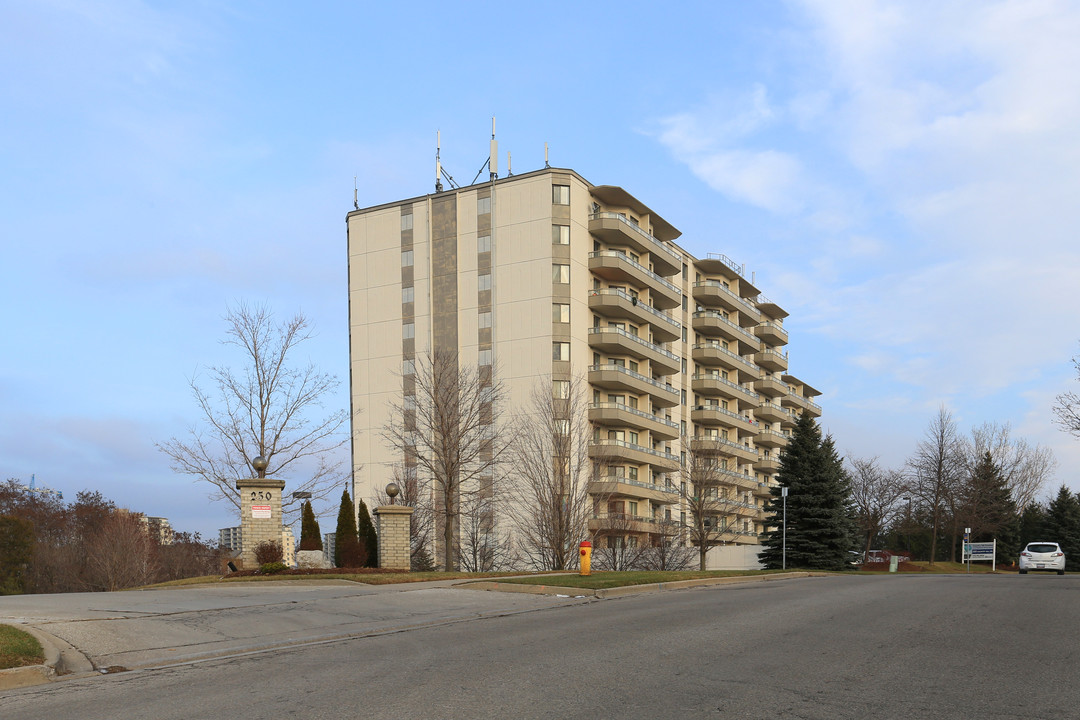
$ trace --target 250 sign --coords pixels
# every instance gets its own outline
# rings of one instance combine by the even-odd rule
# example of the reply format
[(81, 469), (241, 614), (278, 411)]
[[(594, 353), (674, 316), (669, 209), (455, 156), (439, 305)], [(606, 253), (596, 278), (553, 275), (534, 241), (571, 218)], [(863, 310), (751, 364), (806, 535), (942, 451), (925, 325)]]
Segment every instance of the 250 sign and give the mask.
[(251, 502), (267, 502), (272, 500), (272, 493), (268, 491), (251, 491), (250, 498)]

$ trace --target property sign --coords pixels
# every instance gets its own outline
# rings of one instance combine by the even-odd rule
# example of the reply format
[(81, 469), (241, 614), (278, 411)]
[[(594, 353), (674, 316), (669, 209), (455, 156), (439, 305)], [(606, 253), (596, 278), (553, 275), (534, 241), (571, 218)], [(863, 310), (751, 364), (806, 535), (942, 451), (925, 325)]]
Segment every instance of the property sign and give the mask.
[(252, 518), (259, 519), (269, 519), (272, 517), (271, 512), (271, 505), (251, 505)]
[(969, 571), (970, 569), (970, 562), (977, 561), (983, 561), (992, 562), (994, 571), (996, 568), (996, 540), (991, 542), (973, 543), (965, 542), (963, 546), (963, 561), (969, 563)]

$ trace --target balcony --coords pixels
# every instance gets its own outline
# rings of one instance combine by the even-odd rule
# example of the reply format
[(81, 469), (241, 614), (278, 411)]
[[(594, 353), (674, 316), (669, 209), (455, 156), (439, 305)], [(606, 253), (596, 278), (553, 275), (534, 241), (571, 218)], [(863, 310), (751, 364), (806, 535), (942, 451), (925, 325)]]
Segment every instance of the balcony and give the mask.
[(682, 292), (678, 287), (629, 257), (625, 252), (613, 250), (593, 251), (589, 255), (589, 269), (596, 275), (610, 281), (624, 282), (649, 288), (653, 306), (664, 309), (679, 307), (682, 302)]
[(779, 448), (785, 447), (790, 439), (788, 436), (769, 430), (761, 430), (755, 437), (755, 445), (760, 447)]
[(736, 443), (719, 437), (699, 436), (690, 439), (691, 447), (694, 452), (711, 455), (716, 454), (732, 456), (745, 461), (755, 462), (758, 457), (757, 451), (745, 445)]
[(588, 522), (589, 530), (596, 533), (610, 532), (633, 533), (650, 533), (655, 534), (661, 532), (661, 520), (653, 517), (631, 515), (623, 513), (603, 513), (593, 515)]
[(745, 382), (755, 380), (760, 377), (760, 371), (756, 365), (745, 358), (725, 348), (719, 342), (707, 342), (692, 345), (692, 357), (695, 362), (708, 365), (718, 365), (727, 369), (736, 371), (739, 382)]
[(679, 372), (682, 363), (679, 357), (659, 345), (648, 341), (624, 329), (615, 327), (593, 327), (588, 329), (589, 346), (609, 354), (627, 354), (648, 360), (655, 374), (668, 375)]
[[(716, 405), (699, 405), (691, 407), (691, 420), (696, 423), (713, 426), (720, 426), (734, 430), (739, 438), (758, 435), (759, 427), (746, 415), (740, 415)], [(747, 459), (752, 460), (756, 458), (756, 453)]]
[(682, 258), (677, 252), (669, 248), (638, 225), (619, 213), (608, 212), (592, 213), (589, 218), (589, 232), (607, 243), (618, 245), (629, 245), (644, 253), (651, 255), (653, 265), (661, 275), (672, 275), (681, 270)]
[(672, 471), (679, 468), (679, 459), (676, 455), (621, 440), (602, 439), (592, 441), (589, 446), (589, 457), (595, 459), (608, 462), (618, 462), (623, 461), (637, 465), (648, 464), (662, 471)]
[(764, 349), (754, 355), (755, 363), (759, 366), (773, 372), (786, 372), (788, 368), (788, 354), (779, 352), (772, 349)]
[[(779, 457), (775, 455), (766, 456), (763, 454), (754, 462), (753, 466), (756, 471), (772, 475), (779, 471), (780, 467)], [(767, 486), (764, 494), (768, 495)]]
[(695, 301), (707, 306), (720, 307), (736, 312), (745, 317), (745, 321), (740, 316), (740, 324), (744, 326), (753, 326), (761, 323), (761, 313), (754, 305), (731, 290), (722, 282), (713, 280), (706, 280), (693, 283), (693, 297)]
[(722, 483), (732, 485), (750, 490), (756, 489), (758, 482), (755, 478), (743, 473), (741, 473), (731, 470), (723, 469), (718, 471)]
[(755, 326), (754, 331), (757, 337), (770, 346), (780, 346), (788, 344), (788, 334), (784, 328), (778, 324), (770, 321), (767, 321)]
[(607, 498), (614, 497), (624, 497), (649, 500), (658, 504), (673, 504), (678, 502), (679, 496), (677, 489), (673, 487), (665, 487), (623, 477), (611, 476), (603, 476), (589, 483), (589, 494), (595, 497), (599, 496)]
[(771, 376), (766, 376), (754, 382), (754, 389), (762, 395), (771, 398), (789, 396), (789, 387), (783, 381)]
[(653, 404), (663, 407), (670, 407), (680, 404), (681, 398), (680, 392), (669, 384), (664, 384), (618, 364), (610, 363), (601, 365), (594, 365), (589, 367), (588, 380), (590, 384), (601, 388), (622, 390), (640, 395), (648, 394), (652, 400)]
[(786, 407), (794, 408), (796, 415), (806, 412), (815, 418), (820, 417), (822, 413), (820, 406), (808, 399), (797, 394), (790, 388), (789, 392), (781, 398), (781, 403)]
[(651, 327), (654, 339), (664, 342), (678, 340), (681, 336), (681, 324), (675, 318), (652, 307), (639, 298), (619, 289), (608, 288), (590, 291), (588, 306), (594, 313), (608, 317), (626, 318)]
[(709, 310), (695, 311), (692, 316), (692, 328), (700, 333), (712, 336), (720, 336), (738, 343), (738, 354), (746, 354), (757, 352), (761, 346), (760, 341), (750, 332), (725, 317), (719, 312)]
[(763, 401), (755, 411), (755, 416), (758, 420), (769, 423), (778, 422), (782, 423), (791, 419), (790, 412), (779, 405), (768, 401)]
[(647, 431), (655, 438), (666, 439), (676, 439), (680, 434), (680, 427), (678, 423), (666, 419), (620, 403), (591, 403), (588, 410), (588, 421), (604, 426), (629, 427)]
[(745, 407), (756, 407), (760, 402), (760, 398), (757, 393), (722, 377), (718, 374), (698, 374), (691, 377), (691, 386), (693, 391), (706, 395), (726, 397), (740, 401)]

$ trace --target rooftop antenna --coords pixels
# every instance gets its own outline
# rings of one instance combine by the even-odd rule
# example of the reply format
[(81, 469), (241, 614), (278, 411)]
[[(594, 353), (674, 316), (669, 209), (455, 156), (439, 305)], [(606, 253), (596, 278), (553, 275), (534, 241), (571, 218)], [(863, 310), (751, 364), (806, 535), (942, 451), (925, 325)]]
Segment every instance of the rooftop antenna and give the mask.
[(550, 168), (549, 157), (549, 151), (548, 144), (549, 143), (545, 142), (545, 168)]
[(490, 179), (493, 181), (498, 178), (498, 144), (495, 138), (495, 117), (492, 117), (492, 132), (490, 145), (489, 160)]
[(354, 176), (354, 209), (359, 210), (358, 199), (357, 176)]
[(511, 154), (509, 150), (507, 153), (507, 163), (508, 177), (512, 177)]
[(441, 152), (441, 131), (437, 129), (437, 145), (435, 163), (435, 189), (436, 193), (441, 193), (443, 190), (441, 179), (441, 173), (442, 173), (440, 156)]

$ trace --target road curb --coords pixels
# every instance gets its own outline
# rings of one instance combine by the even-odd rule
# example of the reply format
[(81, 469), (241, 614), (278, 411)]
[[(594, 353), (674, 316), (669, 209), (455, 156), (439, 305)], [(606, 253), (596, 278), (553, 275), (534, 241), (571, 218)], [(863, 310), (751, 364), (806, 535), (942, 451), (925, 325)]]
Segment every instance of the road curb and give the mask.
[(94, 671), (94, 666), (81, 652), (63, 640), (32, 626), (12, 623), (7, 624), (29, 633), (41, 644), (45, 657), (44, 664), (0, 670), (0, 690), (6, 690), (32, 686), (51, 682), (61, 676), (88, 673)]
[(563, 595), (573, 597), (593, 597), (602, 599), (651, 592), (721, 585), (738, 584), (796, 578), (829, 576), (833, 573), (804, 571), (763, 575), (703, 578), (600, 589), (588, 589), (551, 585), (536, 585), (491, 581), (468, 582), (452, 585), (456, 589), (480, 590), (500, 592), (511, 592), (548, 595)]

